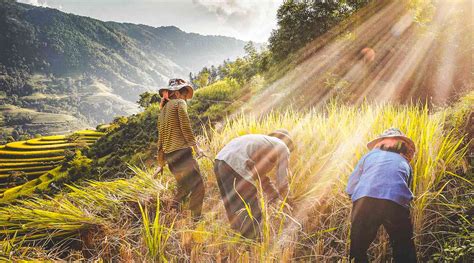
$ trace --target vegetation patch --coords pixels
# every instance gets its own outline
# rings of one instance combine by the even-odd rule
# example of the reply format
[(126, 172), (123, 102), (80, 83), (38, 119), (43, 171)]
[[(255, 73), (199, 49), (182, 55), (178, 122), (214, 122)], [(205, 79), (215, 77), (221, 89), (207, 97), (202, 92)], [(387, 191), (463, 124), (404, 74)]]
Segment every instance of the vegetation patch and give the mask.
[[(40, 137), (26, 141), (11, 142), (6, 145), (2, 145), (0, 151), (0, 181), (2, 181), (3, 192), (16, 193), (20, 185), (22, 190), (14, 196), (24, 196), (35, 191), (45, 191), (52, 181), (62, 180), (65, 176), (72, 179), (76, 179), (81, 176), (74, 172), (72, 176), (69, 176), (68, 167), (63, 168), (59, 173), (44, 173), (62, 164), (61, 162), (74, 162), (77, 153), (73, 153), (75, 149), (86, 147), (93, 144), (106, 133), (88, 130), (82, 130), (69, 135), (61, 135)], [(9, 194), (10, 198), (4, 199), (9, 201), (14, 199)], [(36, 186), (32, 189), (30, 189), (32, 185)]]
[[(47, 251), (47, 245), (38, 247), (38, 241), (61, 238), (66, 250), (79, 239), (84, 253), (77, 257), (101, 258), (110, 261), (129, 259), (140, 261), (166, 260), (173, 261), (185, 261), (192, 257), (200, 262), (215, 261), (222, 257), (235, 261), (243, 261), (248, 259), (302, 261), (345, 260), (348, 252), (350, 200), (344, 193), (345, 183), (358, 159), (367, 152), (365, 144), (386, 128), (397, 126), (413, 138), (418, 150), (412, 164), (414, 169), (414, 184), (412, 190), (416, 196), (413, 207), (416, 240), (420, 259), (428, 258), (434, 249), (441, 250), (443, 245), (433, 242), (439, 226), (431, 224), (434, 214), (429, 211), (441, 203), (447, 206), (452, 205), (452, 200), (443, 198), (451, 190), (446, 187), (448, 182), (464, 182), (457, 173), (461, 168), (466, 151), (462, 134), (458, 134), (459, 128), (448, 125), (451, 113), (445, 109), (432, 114), (428, 109), (415, 106), (367, 105), (360, 107), (345, 106), (335, 103), (320, 111), (274, 113), (262, 118), (238, 116), (224, 125), (218, 130), (212, 130), (203, 145), (209, 156), (214, 156), (231, 138), (250, 133), (267, 133), (277, 127), (291, 130), (298, 149), (291, 155), (290, 202), (276, 207), (265, 204), (265, 199), (260, 200), (265, 209), (262, 229), (264, 233), (262, 242), (254, 242), (241, 238), (229, 228), (224, 208), (220, 200), (215, 198), (219, 193), (212, 169), (212, 159), (200, 159), (199, 164), (206, 182), (207, 191), (202, 222), (193, 224), (186, 215), (178, 215), (168, 209), (175, 180), (167, 170), (158, 180), (152, 177), (152, 172), (131, 167), (135, 177), (107, 182), (92, 181), (82, 186), (68, 185), (69, 192), (63, 192), (51, 199), (20, 200), (13, 205), (0, 208), (0, 225), (9, 225), (8, 230), (2, 230), (4, 235), (15, 233), (24, 240), (23, 246)], [(382, 261), (390, 259), (387, 239), (381, 231), (370, 250), (370, 254), (384, 255)], [(13, 188), (8, 194), (14, 194), (19, 191)]]
[(76, 144), (72, 143), (53, 144), (47, 145), (48, 144), (38, 145), (29, 145), (27, 142), (23, 141), (19, 141), (21, 142), (16, 142), (8, 143), (5, 148), (5, 149), (10, 150), (24, 151), (39, 150), (46, 150), (65, 149), (70, 148), (76, 146)]

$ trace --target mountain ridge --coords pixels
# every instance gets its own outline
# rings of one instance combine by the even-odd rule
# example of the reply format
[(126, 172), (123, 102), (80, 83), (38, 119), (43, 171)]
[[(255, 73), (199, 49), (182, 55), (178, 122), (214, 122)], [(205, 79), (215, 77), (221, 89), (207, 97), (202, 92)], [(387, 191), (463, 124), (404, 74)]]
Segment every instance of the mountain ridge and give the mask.
[[(136, 113), (139, 107), (135, 104), (139, 94), (166, 84), (169, 78), (176, 77), (187, 78), (190, 72), (196, 72), (204, 66), (219, 64), (226, 60), (235, 58), (243, 55), (246, 42), (226, 36), (205, 36), (195, 33), (187, 33), (175, 26), (155, 27), (130, 23), (106, 22), (93, 18), (67, 13), (51, 8), (39, 7), (7, 0), (0, 0), (0, 7), (0, 85), (0, 105), (12, 105), (45, 113), (69, 114), (88, 127), (111, 121), (114, 117)], [(23, 127), (3, 122), (3, 126), (15, 129), (22, 134), (35, 134), (39, 130), (28, 130)], [(4, 133), (0, 137), (4, 138), (12, 134)], [(102, 99), (96, 98), (99, 92)], [(41, 128), (43, 134), (47, 129)]]

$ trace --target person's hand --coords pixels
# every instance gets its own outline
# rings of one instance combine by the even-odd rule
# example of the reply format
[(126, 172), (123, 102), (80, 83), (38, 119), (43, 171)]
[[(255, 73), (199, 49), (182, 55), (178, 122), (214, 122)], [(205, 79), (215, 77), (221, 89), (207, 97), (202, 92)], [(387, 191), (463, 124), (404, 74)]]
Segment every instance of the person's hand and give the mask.
[(293, 211), (293, 209), (291, 205), (286, 201), (288, 200), (277, 199), (273, 204), (275, 208), (275, 209), (280, 210), (286, 213)]
[(163, 167), (159, 166), (158, 166), (155, 171), (153, 175), (153, 178), (157, 178), (159, 173), (163, 171)]
[(196, 145), (194, 148), (194, 149), (196, 156), (197, 160), (198, 159), (204, 156), (205, 155), (203, 150), (198, 146)]

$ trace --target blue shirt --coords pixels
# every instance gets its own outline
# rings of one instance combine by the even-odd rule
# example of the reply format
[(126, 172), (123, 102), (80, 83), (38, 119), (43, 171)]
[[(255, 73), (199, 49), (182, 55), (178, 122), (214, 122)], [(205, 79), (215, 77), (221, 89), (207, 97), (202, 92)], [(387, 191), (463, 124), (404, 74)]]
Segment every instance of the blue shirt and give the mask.
[(404, 157), (397, 153), (374, 149), (361, 158), (352, 174), (350, 175), (346, 191), (354, 202), (360, 198), (367, 197), (389, 200), (393, 201), (405, 207), (409, 207), (409, 203), (413, 199), (413, 195), (410, 189), (410, 185), (412, 180), (412, 170), (408, 162)]

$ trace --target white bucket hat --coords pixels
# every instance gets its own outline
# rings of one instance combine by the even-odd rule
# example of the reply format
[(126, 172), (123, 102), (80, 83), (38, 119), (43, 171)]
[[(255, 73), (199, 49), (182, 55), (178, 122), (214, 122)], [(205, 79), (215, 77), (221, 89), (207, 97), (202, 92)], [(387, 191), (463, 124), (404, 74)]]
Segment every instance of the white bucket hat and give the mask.
[(386, 130), (375, 139), (374, 139), (367, 144), (367, 146), (370, 150), (373, 149), (376, 144), (385, 138), (396, 138), (401, 140), (405, 142), (407, 145), (412, 151), (414, 154), (416, 151), (416, 147), (414, 142), (403, 133), (400, 129), (396, 128), (390, 128)]
[(283, 129), (278, 129), (273, 131), (267, 136), (270, 136), (275, 137), (281, 140), (286, 144), (290, 151), (294, 151), (295, 147), (294, 141), (288, 131), (289, 130)]
[(165, 87), (159, 88), (158, 92), (161, 98), (162, 97), (163, 97), (162, 91), (166, 90), (171, 91), (177, 91), (183, 88), (186, 88), (188, 92), (187, 93), (186, 99), (191, 99), (193, 96), (194, 91), (191, 83), (185, 81), (185, 80), (177, 78), (173, 78), (175, 79), (170, 79), (167, 87)]

